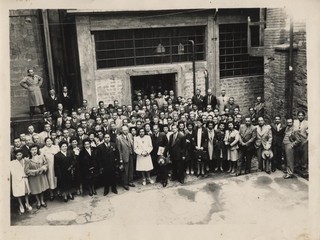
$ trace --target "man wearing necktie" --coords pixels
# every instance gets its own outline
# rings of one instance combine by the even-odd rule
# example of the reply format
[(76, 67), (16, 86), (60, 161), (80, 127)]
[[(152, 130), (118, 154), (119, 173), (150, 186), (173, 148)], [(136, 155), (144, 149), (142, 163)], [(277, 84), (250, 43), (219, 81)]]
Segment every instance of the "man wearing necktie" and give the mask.
[(166, 148), (164, 152), (164, 156), (167, 157), (169, 152), (170, 159), (171, 157), (173, 171), (172, 180), (177, 180), (181, 183), (183, 184), (184, 182), (184, 172), (185, 174), (184, 167), (184, 162), (186, 154), (186, 140), (184, 135), (180, 132), (178, 132), (178, 128), (177, 125), (173, 125), (172, 128), (173, 133), (170, 137), (168, 148)]
[(274, 123), (271, 124), (272, 136), (273, 136), (272, 143), (272, 149), (274, 156), (271, 164), (271, 168), (273, 172), (277, 169), (276, 168), (279, 170), (282, 170), (282, 164), (283, 166), (282, 158), (283, 154), (282, 144), (284, 136), (285, 128), (285, 127), (281, 122), (281, 117), (278, 115), (277, 114), (274, 118)]
[[(168, 141), (168, 140), (165, 133), (161, 132), (159, 132), (159, 126), (154, 124), (153, 129), (153, 133), (151, 137), (153, 148), (151, 155), (156, 176), (157, 174), (156, 181), (157, 182), (161, 182), (164, 187), (167, 185), (168, 172), (166, 164), (160, 166), (158, 163), (158, 157), (163, 156), (163, 152), (166, 147), (167, 149)], [(159, 153), (159, 148), (163, 150), (162, 152), (160, 151)]]
[(117, 136), (116, 144), (118, 148), (119, 151), (120, 163), (123, 164), (124, 170), (122, 174), (122, 183), (123, 187), (125, 190), (129, 190), (129, 187), (135, 187), (135, 186), (132, 181), (133, 181), (133, 175), (134, 171), (133, 166), (133, 141), (132, 137), (128, 134), (129, 130), (127, 126), (122, 126), (122, 132), (121, 134)]
[(212, 93), (212, 90), (210, 89), (208, 89), (207, 94), (203, 99), (203, 104), (202, 109), (206, 109), (208, 105), (211, 105), (213, 110), (214, 109), (215, 109), (217, 105), (217, 100), (216, 95), (215, 97)]
[(104, 143), (98, 145), (97, 150), (97, 155), (100, 172), (102, 175), (102, 179), (104, 187), (104, 196), (106, 196), (109, 192), (110, 186), (113, 193), (118, 194), (118, 192), (116, 186), (116, 167), (118, 160), (119, 162), (120, 157), (118, 149), (115, 143), (109, 141), (111, 140), (111, 139), (109, 134), (105, 134), (104, 139)]
[(270, 125), (266, 125), (263, 117), (259, 117), (258, 120), (258, 125), (256, 128), (256, 137), (254, 145), (255, 145), (258, 161), (258, 171), (263, 171), (264, 168), (265, 170), (268, 173), (270, 173), (269, 168), (269, 166), (263, 166), (265, 167), (263, 168), (262, 155), (262, 150), (270, 150), (272, 142), (272, 133)]
[(203, 96), (201, 94), (201, 90), (199, 89), (196, 90), (196, 95), (192, 97), (192, 104), (194, 104), (199, 108), (197, 109), (201, 109), (202, 111), (203, 105)]

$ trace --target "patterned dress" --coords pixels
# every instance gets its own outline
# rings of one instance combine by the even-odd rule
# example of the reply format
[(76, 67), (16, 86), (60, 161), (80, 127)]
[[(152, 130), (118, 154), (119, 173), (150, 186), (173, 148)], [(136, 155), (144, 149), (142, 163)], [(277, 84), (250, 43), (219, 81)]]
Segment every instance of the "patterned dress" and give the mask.
[(48, 164), (43, 155), (35, 155), (37, 156), (33, 156), (30, 160), (26, 160), (25, 165), (25, 171), (26, 173), (29, 177), (29, 183), (31, 191), (31, 194), (36, 195), (34, 194), (39, 194), (43, 192), (49, 188), (49, 185), (46, 172), (47, 172), (48, 168)]

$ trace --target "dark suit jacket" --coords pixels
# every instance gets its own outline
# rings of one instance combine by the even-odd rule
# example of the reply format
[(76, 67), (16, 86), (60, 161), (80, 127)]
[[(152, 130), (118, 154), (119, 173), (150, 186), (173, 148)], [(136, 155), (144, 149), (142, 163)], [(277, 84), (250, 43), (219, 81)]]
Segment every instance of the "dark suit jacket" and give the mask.
[(180, 132), (179, 132), (174, 142), (173, 143), (173, 139), (174, 133), (170, 135), (168, 146), (164, 153), (165, 157), (167, 154), (167, 152), (169, 152), (171, 160), (172, 161), (181, 161), (183, 156), (184, 158), (186, 155), (186, 139), (184, 135)]
[(55, 174), (57, 178), (58, 187), (63, 189), (66, 188), (70, 188), (72, 184), (72, 177), (71, 170), (69, 169), (73, 168), (74, 160), (73, 162), (72, 156), (67, 153), (66, 157), (63, 153), (59, 152), (58, 153), (54, 155), (54, 168)]
[(153, 135), (152, 133), (151, 137), (153, 148), (152, 153), (151, 151), (151, 156), (155, 157), (156, 155), (157, 157), (157, 153), (160, 146), (166, 148), (167, 148), (168, 144), (168, 140), (165, 134), (166, 133), (160, 132), (159, 131), (158, 136), (157, 138), (154, 133)]
[(96, 150), (95, 148), (91, 148), (91, 155), (84, 149), (81, 150), (79, 156), (79, 162), (82, 174), (87, 179), (89, 179), (98, 175), (99, 173), (97, 158)]
[(285, 125), (281, 123), (281, 126), (279, 131), (277, 130), (277, 126), (273, 123), (271, 124), (272, 136), (273, 136), (272, 141), (272, 146), (275, 146), (282, 147), (282, 144), (283, 140), (286, 127)]
[(58, 103), (58, 99), (56, 96), (53, 100), (51, 96), (49, 96), (46, 100), (46, 105), (47, 111), (49, 111), (52, 115), (57, 109)]
[(114, 134), (113, 132), (110, 128), (109, 133), (111, 140), (109, 140), (113, 143), (116, 143), (117, 138), (118, 134), (118, 129), (117, 131), (116, 129)]
[(217, 99), (215, 95), (211, 95), (211, 100), (212, 101), (208, 102), (208, 95), (206, 95), (205, 97), (204, 95), (203, 102), (203, 109), (206, 109), (207, 105), (211, 105), (213, 110), (214, 109), (217, 107)]
[(69, 112), (69, 114), (71, 114), (70, 110), (71, 112), (73, 105), (72, 107), (73, 103), (72, 105), (72, 99), (70, 95), (67, 95), (65, 98), (62, 92), (60, 98), (59, 96), (60, 101), (62, 104), (65, 110), (66, 108)]
[[(208, 145), (208, 133), (205, 127), (202, 127), (201, 143), (201, 147), (203, 147), (204, 151), (207, 151)], [(197, 145), (198, 138), (197, 136), (198, 128), (196, 128), (195, 130), (194, 128), (192, 135), (193, 135), (193, 139), (192, 143), (194, 147), (194, 149)]]
[(203, 97), (201, 94), (199, 97), (196, 95), (192, 97), (192, 103), (196, 105), (197, 105), (198, 109), (202, 109), (203, 107)]
[(110, 142), (110, 146), (108, 148), (105, 143), (98, 145), (97, 150), (97, 157), (98, 163), (100, 170), (102, 167), (103, 171), (103, 174), (107, 177), (108, 174), (115, 174), (116, 166), (117, 163), (120, 158), (119, 157), (119, 152), (117, 147), (115, 143)]

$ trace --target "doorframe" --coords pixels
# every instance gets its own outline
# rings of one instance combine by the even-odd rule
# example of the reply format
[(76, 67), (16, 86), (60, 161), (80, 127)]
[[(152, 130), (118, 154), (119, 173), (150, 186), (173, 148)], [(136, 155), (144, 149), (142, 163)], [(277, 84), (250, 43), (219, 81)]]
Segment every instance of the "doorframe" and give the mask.
[(136, 69), (132, 69), (132, 70), (127, 72), (128, 76), (130, 80), (127, 82), (129, 82), (128, 86), (130, 90), (130, 101), (132, 106), (132, 98), (133, 94), (132, 83), (132, 78), (130, 77), (149, 75), (154, 75), (171, 74), (175, 74), (175, 79), (174, 77), (175, 83), (174, 82), (175, 90), (175, 95), (177, 96), (181, 95), (182, 89), (182, 87), (178, 86), (182, 84), (178, 84), (178, 80), (181, 79), (181, 68), (175, 68), (171, 67), (173, 68), (166, 68), (160, 69), (162, 68), (152, 69), (147, 69), (149, 70), (143, 69), (144, 70), (140, 69), (141, 70)]

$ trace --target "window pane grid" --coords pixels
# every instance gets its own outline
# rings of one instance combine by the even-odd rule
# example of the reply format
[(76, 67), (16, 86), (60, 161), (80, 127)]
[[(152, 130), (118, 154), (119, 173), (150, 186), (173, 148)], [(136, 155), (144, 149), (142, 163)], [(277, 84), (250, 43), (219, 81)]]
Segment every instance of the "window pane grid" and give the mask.
[(249, 56), (247, 46), (247, 24), (220, 24), (219, 27), (219, 33), (220, 73), (220, 77), (222, 78), (238, 76), (246, 76), (263, 74), (263, 58), (259, 57), (253, 57)]
[(146, 29), (124, 30), (99, 31), (93, 32), (95, 41), (97, 68), (105, 68), (153, 64), (191, 61), (192, 57), (192, 49), (189, 40), (193, 40), (195, 44), (195, 61), (204, 60), (205, 56), (204, 27), (181, 27), (179, 28), (168, 28)]

